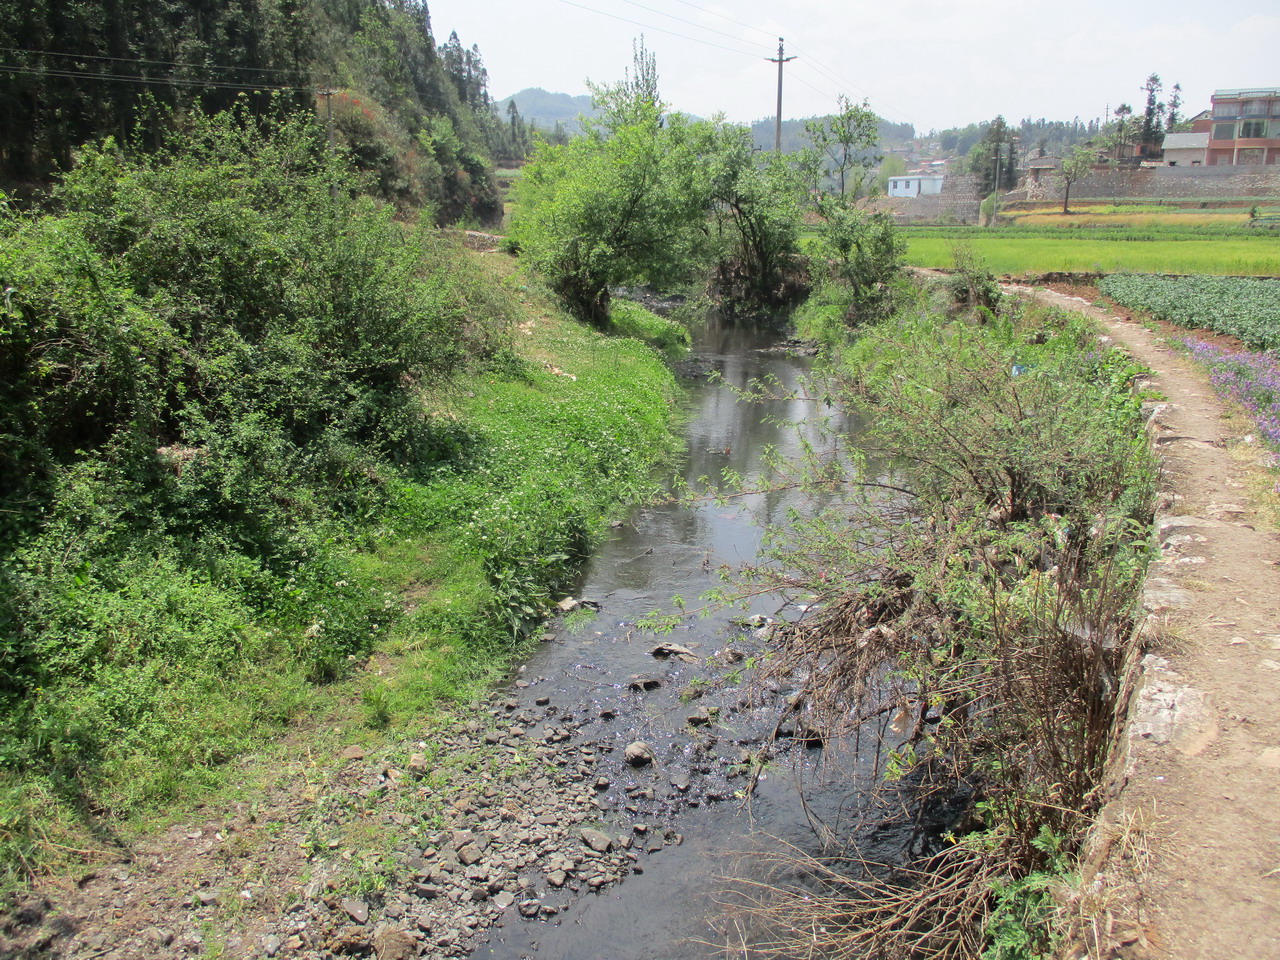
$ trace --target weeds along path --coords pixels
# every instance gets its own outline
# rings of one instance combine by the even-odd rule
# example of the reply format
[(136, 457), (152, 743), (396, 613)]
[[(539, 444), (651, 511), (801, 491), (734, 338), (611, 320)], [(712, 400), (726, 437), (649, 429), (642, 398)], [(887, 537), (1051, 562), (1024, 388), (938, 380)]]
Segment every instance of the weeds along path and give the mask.
[(1163, 508), (1156, 520), (1160, 555), (1150, 566), (1145, 602), (1149, 612), (1146, 657), (1115, 766), (1117, 795), (1106, 811), (1094, 864), (1103, 894), (1100, 914), (1116, 922), (1110, 939), (1123, 945), (1120, 957), (1201, 960), (1280, 958), (1280, 803), (1276, 803), (1280, 761), (1280, 535), (1247, 502), (1247, 459), (1231, 452), (1258, 449), (1240, 443), (1204, 374), (1143, 326), (1058, 292), (1014, 287), (1045, 302), (1094, 316), (1116, 341), (1155, 372), (1151, 386), (1166, 396), (1150, 427), (1163, 462)]

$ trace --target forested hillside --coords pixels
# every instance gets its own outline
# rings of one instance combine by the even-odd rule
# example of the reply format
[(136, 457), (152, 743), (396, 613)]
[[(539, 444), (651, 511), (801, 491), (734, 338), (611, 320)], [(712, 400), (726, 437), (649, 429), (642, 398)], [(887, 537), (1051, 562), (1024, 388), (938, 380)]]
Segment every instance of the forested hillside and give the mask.
[(489, 171), (491, 155), (502, 150), (508, 130), (492, 112), (480, 51), (463, 47), (456, 36), (437, 46), (427, 6), (419, 0), (127, 0), (36, 0), (0, 4), (0, 102), (4, 120), (0, 134), (0, 181), (11, 191), (29, 194), (69, 167), (80, 144), (107, 136), (153, 147), (177, 117), (197, 106), (212, 113), (238, 101), (259, 118), (297, 107), (315, 108), (323, 120), (331, 113), (338, 146), (350, 149), (358, 168), (369, 174), (367, 189), (404, 207), (431, 204), (441, 221), (495, 218), (501, 209)]
[(568, 133), (578, 133), (580, 129), (579, 116), (594, 116), (597, 112), (589, 95), (585, 94), (575, 96), (565, 93), (549, 92), (540, 88), (526, 88), (498, 102), (495, 106), (501, 115), (506, 115), (513, 102), (524, 120), (544, 131), (553, 133), (561, 128)]

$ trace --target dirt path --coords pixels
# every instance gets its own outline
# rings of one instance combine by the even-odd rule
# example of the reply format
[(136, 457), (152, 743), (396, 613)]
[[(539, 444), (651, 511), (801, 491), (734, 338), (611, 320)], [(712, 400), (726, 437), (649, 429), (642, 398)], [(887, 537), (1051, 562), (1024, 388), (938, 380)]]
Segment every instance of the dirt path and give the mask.
[[(1138, 850), (1140, 887), (1129, 891), (1128, 911), (1135, 925), (1118, 925), (1111, 938), (1123, 944), (1120, 956), (1180, 960), (1264, 960), (1280, 957), (1280, 649), (1280, 536), (1252, 510), (1246, 495), (1246, 463), (1228, 449), (1236, 439), (1204, 374), (1143, 326), (1062, 294), (1041, 290), (1034, 294), (1042, 300), (1096, 317), (1119, 344), (1156, 373), (1151, 387), (1168, 397), (1152, 419), (1153, 440), (1162, 456), (1166, 507), (1156, 520), (1162, 556), (1151, 566), (1146, 601), (1151, 652), (1145, 657), (1120, 771), (1119, 794), (1106, 813), (1112, 824), (1145, 825), (1123, 843), (1131, 866)], [(1104, 890), (1118, 861), (1112, 857), (1098, 878)]]

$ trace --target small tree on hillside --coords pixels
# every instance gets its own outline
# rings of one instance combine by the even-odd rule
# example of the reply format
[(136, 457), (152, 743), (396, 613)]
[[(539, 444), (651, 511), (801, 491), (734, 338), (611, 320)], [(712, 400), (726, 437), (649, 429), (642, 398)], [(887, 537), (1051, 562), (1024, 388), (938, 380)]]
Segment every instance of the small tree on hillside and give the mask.
[(1096, 159), (1094, 150), (1085, 146), (1078, 146), (1067, 155), (1059, 172), (1059, 177), (1064, 186), (1063, 214), (1069, 213), (1069, 193), (1072, 185), (1089, 174)]
[(1122, 103), (1115, 109), (1114, 114), (1116, 121), (1114, 132), (1115, 153), (1115, 159), (1119, 160), (1123, 159), (1124, 148), (1128, 144), (1130, 135), (1127, 125), (1128, 118), (1132, 115), (1133, 109), (1130, 104)]
[(1165, 105), (1158, 100), (1162, 87), (1162, 82), (1158, 74), (1152, 73), (1145, 82), (1146, 100), (1140, 133), (1139, 142), (1145, 149), (1145, 153), (1149, 154), (1159, 149), (1163, 141), (1163, 119), (1166, 109)]
[(695, 248), (703, 241), (708, 201), (705, 131), (677, 115), (669, 115), (658, 96), (656, 66), (641, 42), (636, 48), (634, 69), (621, 83), (592, 86), (593, 100), (600, 113), (585, 133), (562, 146), (539, 143), (517, 187), (519, 206), (509, 234), (521, 253), (542, 272), (567, 308), (578, 318), (603, 327), (609, 319), (610, 286), (641, 281), (672, 282), (688, 273)]
[(1170, 95), (1166, 104), (1165, 121), (1165, 131), (1172, 132), (1177, 128), (1182, 120), (1180, 113), (1182, 103), (1181, 88), (1180, 83), (1175, 83), (1171, 89)]
[(874, 153), (879, 144), (879, 119), (866, 102), (856, 104), (842, 94), (838, 98), (840, 112), (829, 117), (811, 120), (805, 123), (805, 132), (814, 152), (812, 167), (814, 172), (815, 188), (821, 190), (823, 177), (835, 180), (840, 198), (857, 199), (864, 191), (870, 178), (870, 172), (882, 159)]

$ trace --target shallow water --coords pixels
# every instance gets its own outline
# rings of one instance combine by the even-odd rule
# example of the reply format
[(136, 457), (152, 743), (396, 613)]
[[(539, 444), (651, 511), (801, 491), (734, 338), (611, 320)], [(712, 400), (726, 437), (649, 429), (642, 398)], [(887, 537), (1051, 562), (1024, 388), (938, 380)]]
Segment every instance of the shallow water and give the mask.
[[(691, 618), (662, 639), (633, 627), (636, 620), (680, 595), (694, 608), (700, 595), (719, 584), (719, 567), (753, 562), (761, 548), (762, 524), (784, 522), (789, 510), (814, 508), (795, 491), (747, 495), (726, 505), (669, 505), (639, 510), (595, 551), (575, 594), (602, 605), (596, 620), (575, 630), (562, 628), (531, 657), (522, 671), (523, 684), (508, 691), (522, 708), (548, 696), (563, 717), (585, 722), (577, 737), (604, 746), (598, 773), (610, 784), (599, 792), (600, 822), (615, 837), (645, 823), (649, 837), (666, 833), (669, 840), (659, 852), (639, 852), (639, 872), (597, 893), (561, 897), (561, 913), (551, 920), (527, 921), (510, 911), (473, 958), (545, 957), (566, 960), (646, 960), (708, 957), (727, 936), (713, 927), (728, 876), (758, 876), (765, 867), (764, 855), (785, 843), (812, 850), (818, 846), (815, 822), (839, 829), (858, 813), (860, 797), (854, 784), (867, 782), (869, 772), (851, 749), (795, 749), (768, 767), (746, 803), (742, 797), (749, 778), (736, 769), (744, 749), (755, 749), (775, 724), (783, 691), (754, 690), (729, 682), (688, 703), (679, 696), (695, 678), (722, 679), (738, 668), (724, 651), (735, 648), (747, 656), (762, 643), (735, 621), (741, 610)], [(771, 349), (777, 338), (765, 332), (712, 325), (701, 334), (694, 352), (722, 375), (724, 384), (702, 379), (690, 383), (685, 480), (719, 476), (727, 468), (750, 478), (761, 474), (767, 449), (795, 459), (806, 443), (827, 444), (816, 422), (832, 413), (803, 398), (743, 403), (729, 387), (746, 388), (754, 379), (775, 378), (780, 392), (797, 386), (809, 371), (811, 360)], [(636, 771), (621, 760), (624, 746), (637, 738), (651, 744), (657, 763)], [(650, 652), (660, 639), (683, 645), (711, 664), (656, 659)], [(685, 720), (697, 707), (720, 707), (718, 723), (694, 729)], [(780, 597), (755, 599), (748, 613), (779, 615)], [(661, 686), (642, 692), (629, 687), (638, 678), (657, 680)]]

